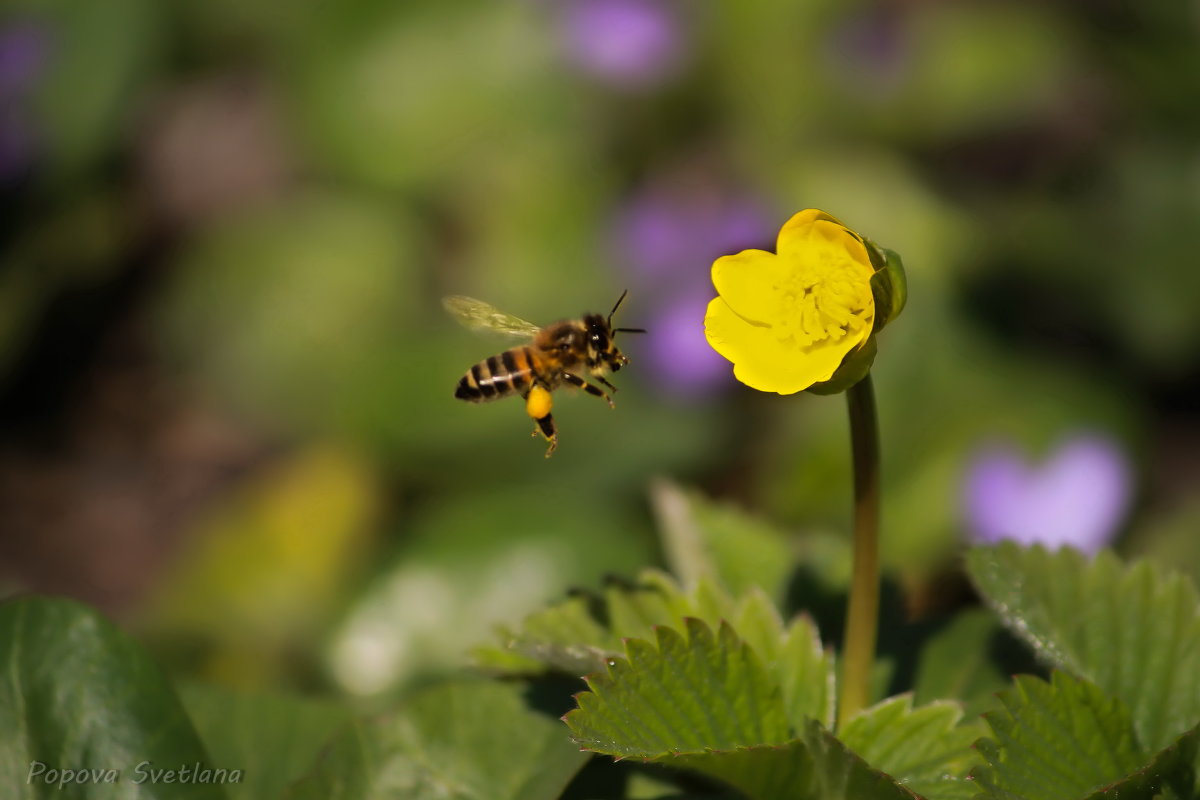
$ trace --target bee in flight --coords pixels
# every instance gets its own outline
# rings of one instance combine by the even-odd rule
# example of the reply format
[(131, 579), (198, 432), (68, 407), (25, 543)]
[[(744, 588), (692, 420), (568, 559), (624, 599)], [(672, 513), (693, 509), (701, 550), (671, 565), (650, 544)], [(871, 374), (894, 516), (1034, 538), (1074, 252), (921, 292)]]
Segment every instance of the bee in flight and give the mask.
[(607, 317), (591, 312), (578, 319), (561, 321), (542, 327), (499, 311), (487, 303), (463, 295), (444, 298), (444, 307), (469, 329), (491, 331), (530, 338), (530, 342), (478, 362), (467, 371), (457, 384), (454, 397), (470, 402), (485, 402), (517, 394), (525, 398), (527, 414), (535, 421), (534, 437), (540, 432), (549, 443), (545, 456), (550, 457), (557, 447), (557, 433), (552, 414), (552, 391), (564, 383), (606, 400), (614, 408), (611, 396), (578, 374), (583, 371), (612, 391), (618, 390), (603, 377), (606, 371), (616, 371), (630, 362), (614, 343), (615, 333), (646, 333), (642, 328), (612, 328), (612, 318), (626, 296), (627, 291), (622, 294)]

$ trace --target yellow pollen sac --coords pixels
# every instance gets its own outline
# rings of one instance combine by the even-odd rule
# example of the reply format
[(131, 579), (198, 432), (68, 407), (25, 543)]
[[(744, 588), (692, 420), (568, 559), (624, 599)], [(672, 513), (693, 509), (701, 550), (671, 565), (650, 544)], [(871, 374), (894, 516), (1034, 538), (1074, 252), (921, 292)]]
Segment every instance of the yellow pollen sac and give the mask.
[(544, 418), (551, 412), (552, 406), (552, 394), (542, 386), (534, 386), (527, 395), (526, 402), (526, 409), (529, 416), (535, 420)]

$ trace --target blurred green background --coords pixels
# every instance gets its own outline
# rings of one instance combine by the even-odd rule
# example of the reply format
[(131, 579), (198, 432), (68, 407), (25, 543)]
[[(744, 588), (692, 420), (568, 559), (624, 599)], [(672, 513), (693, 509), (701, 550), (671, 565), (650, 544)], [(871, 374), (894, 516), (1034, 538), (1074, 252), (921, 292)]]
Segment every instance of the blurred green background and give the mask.
[[(885, 558), (919, 616), (962, 600), (951, 576), (964, 539), (963, 479), (979, 446), (1007, 440), (1036, 463), (1075, 431), (1107, 436), (1130, 463), (1133, 504), (1113, 525), (1119, 547), (1199, 572), (1200, 386), (1200, 17), (1193, 2), (672, 2), (665, 0), (288, 0), (8, 0), (0, 16), (0, 590), (64, 593), (95, 604), (149, 641), (176, 673), (234, 684), (386, 694), (462, 664), (469, 648), (563, 591), (662, 562), (647, 486), (662, 475), (770, 518), (796, 538), (848, 529), (849, 443), (841, 397), (755, 395), (704, 345), (702, 327), (712, 258), (750, 246), (768, 246), (791, 212), (818, 206), (904, 257), (911, 286), (907, 312), (881, 336), (875, 372), (884, 441)], [(628, 288), (619, 323), (651, 331), (621, 341), (633, 364), (617, 376), (617, 409), (564, 391), (555, 408), (562, 444), (547, 461), (518, 400), (475, 407), (452, 399), (453, 385), (471, 364), (509, 345), (461, 330), (440, 308), (443, 294), (471, 294), (539, 324), (608, 308)]]

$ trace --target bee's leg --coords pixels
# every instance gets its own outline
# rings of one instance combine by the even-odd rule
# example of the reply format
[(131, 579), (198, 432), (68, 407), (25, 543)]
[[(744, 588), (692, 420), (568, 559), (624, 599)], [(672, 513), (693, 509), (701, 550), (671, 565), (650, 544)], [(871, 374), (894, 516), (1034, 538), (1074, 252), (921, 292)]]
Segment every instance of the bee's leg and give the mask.
[(537, 437), (539, 433), (548, 440), (548, 448), (545, 455), (550, 458), (557, 446), (557, 433), (551, 412), (552, 404), (552, 397), (549, 391), (542, 385), (536, 384), (525, 395), (527, 413), (536, 423), (533, 435)]
[(614, 392), (618, 391), (618, 387), (612, 384), (604, 377), (600, 375), (595, 375), (596, 380), (603, 384), (604, 386), (608, 387), (610, 391)]
[(545, 457), (549, 458), (555, 451), (558, 444), (556, 427), (551, 414), (545, 416), (534, 420), (537, 424), (533, 432), (533, 436), (537, 436), (539, 433), (547, 439), (548, 443), (548, 447), (545, 453)]
[(578, 388), (582, 389), (591, 395), (603, 398), (612, 409), (616, 407), (609, 395), (600, 389), (579, 376), (571, 373), (564, 372), (562, 375), (563, 380)]

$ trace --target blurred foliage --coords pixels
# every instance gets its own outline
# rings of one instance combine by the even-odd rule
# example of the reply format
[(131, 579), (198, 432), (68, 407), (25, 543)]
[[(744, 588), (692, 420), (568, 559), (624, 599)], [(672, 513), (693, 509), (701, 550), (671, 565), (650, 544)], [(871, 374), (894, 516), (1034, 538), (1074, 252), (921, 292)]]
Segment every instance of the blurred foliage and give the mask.
[(371, 434), (371, 424), (380, 425), (374, 397), (389, 388), (382, 381), (413, 373), (421, 365), (398, 362), (408, 350), (394, 346), (409, 332), (404, 322), (416, 312), (416, 268), (421, 260), (403, 226), (404, 219), (375, 204), (351, 198), (299, 197), (261, 212), (247, 214), (205, 234), (184, 257), (161, 308), (167, 346), (229, 395), (228, 400), (248, 415), (260, 413), (263, 425), (279, 424), (283, 429), (328, 427), (341, 435)]
[(286, 786), (306, 773), (326, 742), (352, 721), (349, 710), (332, 702), (278, 694), (242, 694), (212, 685), (195, 683), (177, 687), (180, 697), (214, 764), (245, 764), (244, 781), (224, 786), (230, 800), (254, 800), (267, 797), (278, 797)]
[(200, 522), (195, 540), (163, 580), (141, 623), (145, 632), (179, 646), (204, 642), (204, 658), (197, 659), (191, 647), (191, 669), (209, 678), (233, 684), (268, 684), (329, 622), (330, 609), (336, 608), (361, 568), (381, 503), (377, 479), (362, 460), (330, 447), (314, 446), (239, 487), (238, 493)]
[[(739, 590), (755, 581), (777, 597), (791, 592), (780, 553), (823, 552), (838, 584), (849, 517), (848, 433), (838, 398), (759, 396), (731, 384), (689, 394), (667, 391), (642, 338), (621, 341), (633, 364), (617, 376), (617, 409), (562, 391), (555, 410), (562, 446), (547, 462), (518, 400), (477, 407), (454, 401), (451, 387), (470, 365), (512, 344), (462, 332), (441, 311), (442, 294), (469, 293), (537, 323), (608, 309), (624, 287), (640, 285), (636, 265), (613, 262), (612, 224), (641, 187), (699, 174), (764, 200), (780, 222), (800, 207), (820, 206), (904, 257), (911, 289), (904, 319), (881, 335), (876, 370), (884, 453), (884, 562), (934, 608), (965, 531), (959, 497), (964, 466), (980, 442), (1002, 436), (1036, 453), (1070, 429), (1099, 429), (1122, 443), (1138, 469), (1138, 504), (1121, 546), (1196, 570), (1195, 509), (1182, 499), (1200, 474), (1195, 396), (1199, 378), (1200, 54), (1195, 8), (1183, 3), (892, 2), (718, 3), (675, 5), (683, 64), (667, 81), (611, 85), (572, 61), (558, 4), (527, 2), (257, 2), (11, 0), (0, 12), (0, 32), (33, 30), (36, 69), (0, 59), (0, 546), (4, 584), (103, 600), (153, 640), (176, 671), (245, 685), (312, 684), (368, 694), (398, 690), (451, 667), (493, 625), (511, 623), (566, 588), (664, 561), (686, 575), (689, 550), (742, 555), (723, 578)], [(104, 545), (127, 554), (141, 576), (113, 601), (99, 573), (58, 574), (54, 560), (97, 531), (52, 511), (82, 505), (94, 470), (127, 482), (149, 511)], [(657, 551), (648, 486), (662, 475), (772, 518), (789, 539), (758, 536), (722, 505), (699, 505), (703, 542), (685, 519)], [(662, 299), (632, 292), (621, 323), (654, 330)], [(237, 441), (180, 426), (200, 407)], [(967, 686), (990, 686), (990, 676), (962, 675)]]

